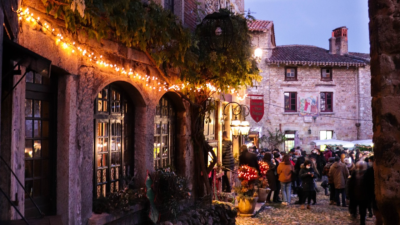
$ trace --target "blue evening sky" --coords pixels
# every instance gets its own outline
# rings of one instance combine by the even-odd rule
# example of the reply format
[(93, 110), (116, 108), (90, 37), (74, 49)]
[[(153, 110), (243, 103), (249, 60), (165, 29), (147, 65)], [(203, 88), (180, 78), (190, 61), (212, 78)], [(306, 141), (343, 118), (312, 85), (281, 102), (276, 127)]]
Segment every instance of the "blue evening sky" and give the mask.
[(331, 36), (332, 30), (338, 27), (345, 26), (349, 29), (348, 31), (349, 51), (353, 52), (370, 53), (368, 22), (369, 24), (368, 10), (368, 0), (245, 0), (245, 10), (250, 9), (256, 19), (265, 20), (272, 20), (274, 24), (276, 41), (276, 45), (302, 44), (307, 45), (312, 45), (324, 48), (329, 50), (328, 40)]

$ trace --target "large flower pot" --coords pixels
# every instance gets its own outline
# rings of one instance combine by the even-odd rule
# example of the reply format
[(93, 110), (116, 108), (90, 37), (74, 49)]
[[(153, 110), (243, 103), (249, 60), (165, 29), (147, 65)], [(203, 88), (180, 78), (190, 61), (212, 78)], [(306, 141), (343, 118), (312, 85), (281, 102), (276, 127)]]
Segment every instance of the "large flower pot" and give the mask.
[(239, 212), (242, 214), (253, 214), (255, 210), (256, 205), (258, 197), (255, 197), (251, 199), (241, 198), (240, 197), (238, 204)]
[(258, 194), (258, 202), (265, 202), (268, 194), (270, 190), (269, 188), (259, 188), (258, 191), (259, 191)]

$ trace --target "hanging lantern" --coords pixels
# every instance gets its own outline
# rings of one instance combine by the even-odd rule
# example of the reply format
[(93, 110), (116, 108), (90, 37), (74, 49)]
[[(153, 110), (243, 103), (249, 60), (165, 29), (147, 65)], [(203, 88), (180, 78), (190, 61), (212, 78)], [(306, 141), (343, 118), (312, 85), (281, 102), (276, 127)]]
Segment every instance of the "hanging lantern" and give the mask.
[(232, 41), (233, 33), (233, 27), (232, 22), (230, 16), (228, 12), (215, 12), (215, 13), (208, 15), (204, 18), (202, 22), (197, 28), (200, 33), (200, 36), (206, 47), (213, 51), (222, 52), (227, 50)]

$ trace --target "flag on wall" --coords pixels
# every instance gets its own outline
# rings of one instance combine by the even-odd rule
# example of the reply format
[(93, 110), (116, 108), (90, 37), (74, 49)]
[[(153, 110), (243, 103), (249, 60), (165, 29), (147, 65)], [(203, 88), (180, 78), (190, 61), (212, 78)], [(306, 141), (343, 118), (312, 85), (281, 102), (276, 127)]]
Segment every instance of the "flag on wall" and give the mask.
[(254, 121), (259, 122), (262, 118), (264, 114), (264, 96), (262, 95), (248, 95), (250, 98), (250, 114)]

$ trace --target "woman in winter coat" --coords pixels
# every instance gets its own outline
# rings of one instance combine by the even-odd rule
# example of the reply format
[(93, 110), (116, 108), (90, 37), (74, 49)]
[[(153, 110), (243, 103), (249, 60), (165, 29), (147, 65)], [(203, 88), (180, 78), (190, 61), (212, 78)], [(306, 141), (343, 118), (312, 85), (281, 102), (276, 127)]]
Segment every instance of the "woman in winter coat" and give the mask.
[(282, 204), (285, 205), (289, 205), (291, 202), (291, 192), (292, 174), (294, 170), (294, 168), (290, 161), (290, 157), (289, 155), (285, 155), (282, 160), (277, 169), (277, 171), (281, 185), (283, 200)]
[(270, 191), (268, 194), (266, 201), (270, 203), (272, 201), (271, 196), (273, 197), (274, 196), (274, 192), (276, 189), (276, 181), (275, 176), (276, 166), (275, 162), (272, 157), (272, 154), (270, 153), (266, 153), (264, 156), (263, 161), (267, 163), (269, 167), (269, 168), (266, 175), (267, 180), (269, 185)]
[[(300, 171), (300, 177), (302, 181), (302, 186), (304, 198), (304, 201), (307, 200), (307, 209), (311, 209), (310, 205), (312, 196), (315, 194), (315, 184), (314, 180), (316, 177), (315, 171), (314, 170), (311, 166), (311, 161), (307, 160), (306, 160), (304, 164), (304, 169), (303, 167)], [(302, 203), (301, 209), (305, 209), (305, 205), (303, 204)]]
[(222, 178), (222, 190), (225, 192), (231, 192), (231, 187), (230, 183), (231, 179), (231, 174), (234, 169), (235, 164), (234, 163), (234, 159), (232, 149), (232, 143), (229, 139), (226, 131), (223, 132), (222, 151), (222, 164), (224, 168), (224, 175)]

